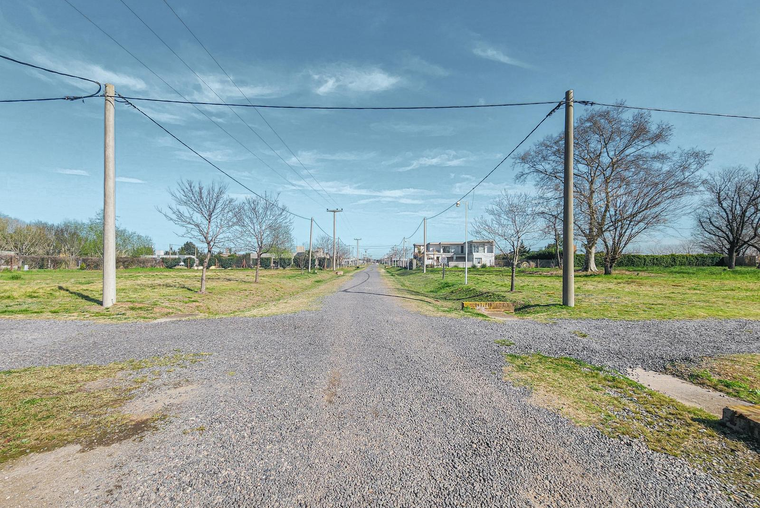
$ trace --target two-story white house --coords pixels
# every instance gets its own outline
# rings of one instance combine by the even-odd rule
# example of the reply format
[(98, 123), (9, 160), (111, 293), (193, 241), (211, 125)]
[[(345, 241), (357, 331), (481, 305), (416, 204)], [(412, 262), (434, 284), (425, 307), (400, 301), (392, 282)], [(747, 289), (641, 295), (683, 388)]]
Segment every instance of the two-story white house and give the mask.
[(465, 267), (465, 257), (467, 257), (467, 267), (478, 266), (495, 266), (495, 244), (493, 240), (473, 240), (467, 242), (468, 253), (465, 255), (465, 242), (441, 242), (424, 244), (414, 244), (415, 256), (421, 264), (424, 258), (428, 266), (439, 267), (443, 265), (451, 267)]

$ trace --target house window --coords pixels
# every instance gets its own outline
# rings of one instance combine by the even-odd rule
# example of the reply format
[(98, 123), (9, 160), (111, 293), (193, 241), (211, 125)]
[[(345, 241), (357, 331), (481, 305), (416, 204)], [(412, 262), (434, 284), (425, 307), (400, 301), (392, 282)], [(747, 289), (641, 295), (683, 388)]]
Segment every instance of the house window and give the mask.
[(482, 264), (482, 258), (475, 258), (475, 264), (480, 265), (478, 264)]

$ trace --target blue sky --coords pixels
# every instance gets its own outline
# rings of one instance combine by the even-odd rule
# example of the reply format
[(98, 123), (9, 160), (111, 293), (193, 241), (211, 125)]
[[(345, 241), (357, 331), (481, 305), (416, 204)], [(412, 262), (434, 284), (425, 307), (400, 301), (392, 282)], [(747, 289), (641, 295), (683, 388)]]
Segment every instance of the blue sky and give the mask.
[[(731, 113), (760, 114), (757, 93), (760, 80), (760, 4), (754, 1), (586, 2), (309, 2), (169, 1), (246, 93), (256, 103), (308, 105), (426, 105), (558, 100), (572, 87), (577, 99)], [(356, 236), (378, 256), (413, 231), (421, 219), (447, 207), (486, 173), (552, 108), (539, 106), (522, 108), (409, 112), (337, 112), (261, 110), (265, 117), (345, 213), (339, 217), (339, 236), (353, 246)], [(99, 100), (0, 106), (0, 212), (29, 221), (91, 218), (102, 205), (103, 102)], [(0, 53), (112, 84), (122, 94), (178, 99), (174, 92), (62, 1), (11, 0), (0, 3)], [(132, 110), (120, 105), (116, 113), (117, 216), (121, 225), (152, 237), (158, 249), (183, 241), (154, 207), (168, 204), (168, 189), (181, 177), (209, 181), (223, 177)], [(145, 111), (199, 151), (258, 192), (280, 192), (281, 200), (296, 213), (313, 217), (329, 232), (332, 225), (327, 203), (226, 108), (203, 109), (273, 169), (268, 168), (189, 105), (141, 104)], [(119, 0), (70, 1), (189, 99), (217, 99)], [(698, 147), (715, 153), (708, 171), (732, 164), (754, 165), (760, 158), (760, 122), (655, 114), (676, 127), (673, 147)], [(245, 101), (162, 1), (125, 0), (221, 96), (232, 103)], [(78, 83), (1, 61), (0, 98), (12, 98), (77, 94), (89, 89)], [(470, 217), (480, 215), (490, 199), (503, 188), (525, 190), (514, 182), (515, 169), (508, 162), (477, 190)], [(463, 209), (454, 209), (428, 224), (429, 240), (451, 240), (463, 237)], [(237, 110), (312, 186), (318, 187), (253, 110)], [(689, 221), (681, 220), (676, 227), (640, 242), (674, 243), (689, 233)], [(562, 129), (561, 113), (546, 121), (534, 139)], [(298, 243), (308, 242), (308, 222), (296, 219), (294, 235)], [(248, 192), (230, 182), (230, 192), (239, 198)], [(411, 240), (421, 242), (421, 231)]]

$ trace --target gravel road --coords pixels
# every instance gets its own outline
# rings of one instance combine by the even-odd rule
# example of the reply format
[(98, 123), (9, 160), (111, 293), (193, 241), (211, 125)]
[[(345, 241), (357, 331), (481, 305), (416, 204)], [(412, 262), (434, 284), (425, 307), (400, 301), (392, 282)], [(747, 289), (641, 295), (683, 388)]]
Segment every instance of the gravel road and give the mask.
[[(64, 363), (97, 363), (167, 354), (178, 348), (185, 352), (209, 352), (213, 355), (183, 372), (197, 388), (194, 396), (173, 408), (170, 424), (130, 446), (129, 451), (64, 500), (66, 504), (80, 506), (454, 506), (733, 506), (713, 479), (670, 456), (650, 452), (638, 443), (609, 439), (592, 429), (576, 427), (566, 420), (528, 402), (527, 392), (501, 381), (502, 353), (507, 350), (566, 354), (619, 369), (634, 366), (657, 369), (670, 360), (693, 360), (699, 355), (760, 350), (760, 323), (739, 321), (661, 322), (564, 321), (547, 324), (523, 321), (501, 323), (424, 316), (408, 311), (385, 285), (375, 267), (356, 274), (339, 292), (327, 298), (321, 311), (254, 319), (239, 318), (111, 325), (77, 322), (0, 320), (0, 369)], [(510, 349), (496, 344), (496, 338), (516, 342)], [(203, 425), (205, 432), (186, 432)]]

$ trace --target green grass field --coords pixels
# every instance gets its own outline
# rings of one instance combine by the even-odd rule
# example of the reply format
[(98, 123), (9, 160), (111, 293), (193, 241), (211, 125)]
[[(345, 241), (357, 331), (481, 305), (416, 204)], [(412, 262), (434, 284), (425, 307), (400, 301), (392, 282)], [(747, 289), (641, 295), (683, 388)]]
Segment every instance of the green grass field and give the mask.
[(756, 498), (760, 495), (760, 487), (755, 477), (760, 466), (760, 457), (751, 441), (734, 434), (721, 425), (718, 418), (701, 410), (689, 407), (620, 375), (613, 371), (570, 358), (553, 358), (538, 354), (528, 355), (505, 354), (507, 365), (504, 370), (504, 379), (512, 383), (530, 387), (534, 404), (546, 407), (570, 419), (581, 426), (592, 426), (611, 437), (625, 437), (639, 440), (652, 450), (682, 457), (696, 467), (715, 476), (726, 483), (727, 493), (741, 502), (737, 492)]
[(619, 270), (612, 276), (575, 273), (576, 307), (571, 309), (561, 306), (562, 277), (558, 271), (530, 269), (518, 270), (516, 292), (509, 292), (510, 275), (508, 268), (490, 268), (469, 270), (468, 285), (464, 286), (464, 269), (447, 269), (445, 280), (441, 279), (441, 269), (431, 269), (424, 275), (420, 269), (412, 271), (396, 268), (386, 268), (387, 277), (402, 294), (429, 301), (428, 307), (436, 311), (458, 313), (462, 301), (509, 301), (515, 304), (517, 316), (545, 319), (562, 318), (603, 318), (633, 320), (640, 319), (679, 319), (734, 318), (760, 319), (760, 269), (741, 267), (731, 270), (720, 267), (675, 267)]
[(328, 270), (310, 274), (295, 270), (262, 270), (259, 284), (254, 283), (254, 270), (209, 270), (206, 294), (199, 294), (200, 272), (196, 270), (176, 269), (117, 269), (117, 304), (108, 309), (101, 308), (102, 286), (102, 273), (98, 271), (58, 270), (37, 270), (25, 272), (0, 272), (0, 317), (24, 318), (87, 319), (105, 321), (153, 320), (162, 318), (183, 317), (256, 316), (296, 311), (309, 308), (322, 296), (336, 289), (349, 274), (337, 276)]

